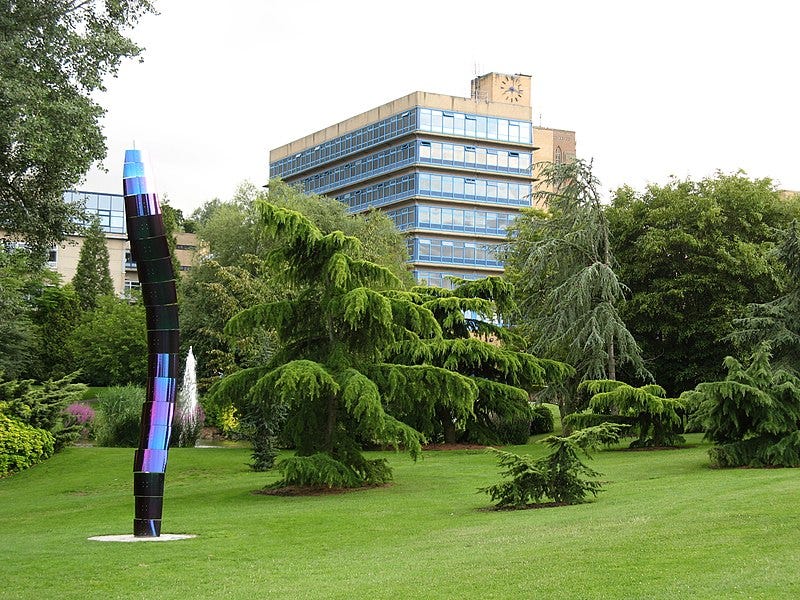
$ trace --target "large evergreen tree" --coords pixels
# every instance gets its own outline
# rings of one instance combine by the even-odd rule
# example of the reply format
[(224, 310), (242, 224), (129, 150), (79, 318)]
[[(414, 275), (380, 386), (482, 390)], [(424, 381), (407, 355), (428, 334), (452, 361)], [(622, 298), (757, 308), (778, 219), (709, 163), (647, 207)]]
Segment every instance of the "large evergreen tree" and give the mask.
[(232, 339), (223, 332), (224, 324), (237, 313), (256, 304), (283, 298), (292, 291), (292, 283), (284, 279), (281, 271), (272, 269), (267, 259), (276, 242), (263, 236), (256, 207), (256, 201), (266, 200), (275, 205), (297, 211), (306, 216), (323, 233), (341, 231), (361, 241), (361, 258), (375, 262), (389, 269), (405, 282), (412, 282), (406, 265), (407, 254), (405, 241), (390, 219), (380, 212), (351, 216), (342, 203), (324, 196), (308, 195), (278, 180), (272, 180), (268, 192), (249, 183), (241, 184), (231, 201), (211, 200), (195, 211), (192, 217), (197, 223), (198, 235), (205, 254), (194, 268), (183, 276), (180, 284), (182, 339), (185, 351), (191, 344), (198, 359), (198, 384), (203, 392), (221, 376), (229, 374), (242, 367), (250, 367), (263, 362), (264, 357), (274, 350), (274, 339), (262, 330), (253, 331), (250, 335)]
[(81, 249), (75, 275), (72, 282), (77, 294), (80, 307), (84, 310), (90, 310), (96, 307), (98, 298), (105, 295), (112, 295), (114, 290), (109, 268), (109, 255), (104, 233), (97, 217), (91, 220), (87, 229)]
[(546, 206), (546, 214), (537, 209), (524, 213), (511, 228), (507, 262), (509, 276), (516, 286), (521, 328), (530, 337), (532, 353), (569, 363), (576, 368), (577, 376), (566, 388), (555, 386), (549, 388), (564, 413), (574, 411), (574, 389), (579, 381), (587, 379), (616, 379), (621, 367), (627, 368), (631, 375), (648, 379), (650, 375), (644, 365), (640, 350), (619, 314), (619, 305), (623, 302), (626, 289), (615, 273), (616, 262), (612, 250), (609, 224), (597, 190), (599, 183), (592, 173), (591, 164), (578, 160), (570, 163), (539, 165), (540, 189), (535, 195), (537, 200)]
[(744, 353), (752, 352), (763, 343), (769, 343), (773, 355), (772, 364), (800, 375), (800, 227), (795, 219), (782, 233), (774, 253), (778, 260), (784, 268), (787, 276), (787, 288), (784, 294), (773, 300), (749, 305), (746, 313), (743, 317), (734, 321), (734, 330), (731, 337), (735, 343)]
[(392, 473), (384, 460), (366, 460), (361, 451), (363, 443), (393, 444), (404, 448), (417, 457), (423, 435), (389, 414), (385, 408), (415, 402), (431, 405), (449, 404), (460, 417), (470, 413), (478, 391), (471, 379), (435, 366), (401, 365), (386, 362), (385, 350), (401, 341), (412, 341), (439, 336), (442, 332), (430, 311), (408, 300), (385, 292), (400, 285), (400, 281), (387, 269), (360, 258), (364, 251), (359, 241), (338, 231), (324, 234), (300, 213), (262, 202), (258, 204), (262, 233), (280, 242), (269, 258), (274, 269), (282, 271), (293, 289), (290, 298), (256, 306), (237, 315), (227, 326), (229, 334), (245, 335), (262, 326), (274, 331), (281, 347), (267, 364), (233, 373), (211, 389), (213, 394), (231, 399), (242, 414), (254, 415), (274, 428), (277, 420), (284, 436), (296, 446), (297, 454), (278, 463), (283, 476), (279, 485), (355, 486), (386, 481)]
[(498, 324), (498, 319), (513, 312), (513, 287), (501, 277), (488, 277), (475, 281), (458, 280), (453, 290), (434, 287), (417, 286), (409, 292), (395, 292), (432, 312), (442, 329), (443, 337), (424, 341), (401, 341), (393, 350), (393, 360), (407, 364), (429, 364), (455, 371), (471, 377), (478, 387), (478, 395), (472, 412), (463, 417), (446, 404), (430, 408), (416, 404), (396, 408), (405, 420), (433, 439), (441, 438), (446, 444), (456, 442), (459, 438), (478, 443), (518, 443), (526, 441), (530, 431), (531, 413), (530, 402), (532, 394), (548, 385), (559, 383), (575, 372), (566, 364), (539, 358), (514, 349), (521, 341), (506, 328)]

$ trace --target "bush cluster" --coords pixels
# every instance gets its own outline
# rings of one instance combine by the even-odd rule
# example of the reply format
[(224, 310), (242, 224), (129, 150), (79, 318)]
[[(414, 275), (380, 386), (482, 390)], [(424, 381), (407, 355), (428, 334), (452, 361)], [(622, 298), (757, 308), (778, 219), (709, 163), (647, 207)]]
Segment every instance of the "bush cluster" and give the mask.
[(55, 441), (53, 435), (49, 432), (26, 424), (19, 420), (0, 414), (0, 477), (32, 466), (50, 457), (54, 453)]

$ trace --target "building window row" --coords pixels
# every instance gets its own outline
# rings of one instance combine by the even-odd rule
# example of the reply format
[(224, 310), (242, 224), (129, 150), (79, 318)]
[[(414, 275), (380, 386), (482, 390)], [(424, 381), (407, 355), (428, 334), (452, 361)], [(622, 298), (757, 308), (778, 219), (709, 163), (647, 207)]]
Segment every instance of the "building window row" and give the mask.
[(483, 147), (434, 141), (418, 140), (389, 148), (385, 150), (310, 176), (301, 180), (303, 190), (310, 193), (322, 193), (413, 164), (432, 164), (462, 168), (518, 174), (529, 174), (531, 166), (531, 153), (510, 151)]
[(438, 142), (419, 141), (419, 162), (429, 164), (437, 164), (451, 166), (459, 168), (467, 168), (519, 174), (529, 174), (531, 167), (531, 152), (518, 152), (475, 146)]
[(413, 270), (412, 275), (419, 284), (424, 285), (440, 287), (448, 289), (452, 289), (455, 287), (452, 280), (447, 277), (454, 276), (462, 279), (471, 280), (483, 279), (485, 275), (473, 273), (459, 273), (435, 272), (420, 270)]
[(270, 176), (284, 178), (311, 168), (390, 140), (415, 130), (417, 121), (417, 110), (412, 109), (328, 141), (314, 147), (276, 161), (270, 164)]
[(511, 143), (532, 144), (532, 127), (531, 122), (417, 107), (338, 137), (271, 163), (270, 168), (271, 177), (287, 177), (385, 142), (414, 131), (420, 131)]
[(519, 183), (494, 180), (461, 177), (428, 173), (418, 173), (418, 187), (420, 195), (439, 198), (470, 200), (518, 206), (530, 206), (531, 187), (530, 183)]
[(426, 229), (505, 236), (507, 227), (513, 222), (517, 215), (512, 213), (420, 205), (416, 205), (386, 212), (388, 216), (392, 219), (399, 230), (404, 231), (411, 229)]
[(419, 129), (423, 131), (452, 135), (507, 142), (532, 144), (532, 127), (531, 122), (431, 109), (421, 108), (419, 112)]
[(408, 175), (392, 179), (337, 196), (336, 199), (348, 206), (350, 212), (359, 212), (369, 208), (381, 206), (415, 196), (416, 188), (416, 175)]
[(414, 173), (375, 184), (336, 196), (336, 199), (346, 204), (351, 212), (359, 212), (368, 208), (382, 206), (416, 196), (420, 196), (501, 204), (512, 206), (530, 206), (531, 185), (494, 180), (468, 178), (428, 173)]
[(305, 178), (301, 181), (304, 191), (311, 193), (324, 193), (332, 189), (344, 186), (414, 163), (416, 154), (416, 144), (410, 142), (376, 153)]
[(411, 262), (428, 262), (458, 264), (479, 267), (503, 267), (503, 263), (497, 256), (499, 245), (453, 240), (446, 240), (422, 238), (411, 238), (407, 241)]
[[(63, 195), (65, 203), (82, 205), (88, 215), (96, 215), (99, 219), (100, 225), (104, 232), (122, 234), (126, 233), (125, 217), (124, 196), (116, 194), (109, 194), (68, 190)], [(78, 223), (84, 226), (89, 226), (89, 221)]]

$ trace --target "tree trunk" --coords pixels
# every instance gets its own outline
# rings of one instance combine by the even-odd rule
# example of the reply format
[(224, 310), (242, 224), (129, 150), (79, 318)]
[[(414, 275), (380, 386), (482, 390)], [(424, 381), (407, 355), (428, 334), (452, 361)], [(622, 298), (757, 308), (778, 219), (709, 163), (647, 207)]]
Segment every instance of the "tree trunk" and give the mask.
[(614, 342), (613, 337), (608, 343), (608, 379), (612, 380), (616, 380), (615, 357), (615, 353)]
[[(605, 265), (611, 268), (611, 262), (610, 245), (608, 231), (608, 227), (604, 215), (602, 217), (601, 225), (603, 228), (603, 260)], [(612, 380), (616, 380), (616, 364), (614, 342), (613, 336), (608, 342), (608, 379)]]
[(456, 428), (451, 414), (446, 408), (440, 407), (437, 410), (437, 416), (442, 426), (444, 438), (444, 443), (449, 444), (454, 444), (456, 441)]

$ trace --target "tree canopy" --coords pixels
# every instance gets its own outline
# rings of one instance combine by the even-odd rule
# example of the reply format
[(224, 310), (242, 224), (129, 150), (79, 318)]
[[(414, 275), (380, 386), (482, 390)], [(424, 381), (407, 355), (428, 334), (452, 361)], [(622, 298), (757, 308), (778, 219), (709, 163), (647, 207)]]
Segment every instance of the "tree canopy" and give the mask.
[(721, 367), (724, 356), (732, 352), (732, 345), (724, 340), (732, 333), (734, 319), (743, 315), (748, 303), (770, 301), (778, 296), (782, 287), (780, 271), (770, 253), (778, 229), (786, 227), (797, 208), (794, 204), (781, 200), (770, 179), (750, 179), (742, 173), (718, 174), (700, 181), (674, 180), (663, 186), (651, 185), (641, 193), (627, 187), (617, 190), (607, 214), (620, 266), (619, 273), (633, 293), (620, 312), (650, 361), (649, 366), (657, 380), (672, 397), (702, 381), (715, 380), (723, 375)]
[(140, 56), (142, 49), (123, 34), (145, 14), (154, 11), (150, 0), (106, 0), (102, 2), (80, 2), (73, 0), (3, 0), (0, 4), (0, 167), (0, 228), (8, 234), (22, 237), (33, 246), (46, 247), (62, 239), (82, 212), (82, 206), (65, 204), (62, 192), (78, 182), (93, 163), (104, 158), (106, 149), (99, 121), (105, 112), (95, 100), (97, 91), (104, 91), (104, 77), (116, 74), (122, 59)]

